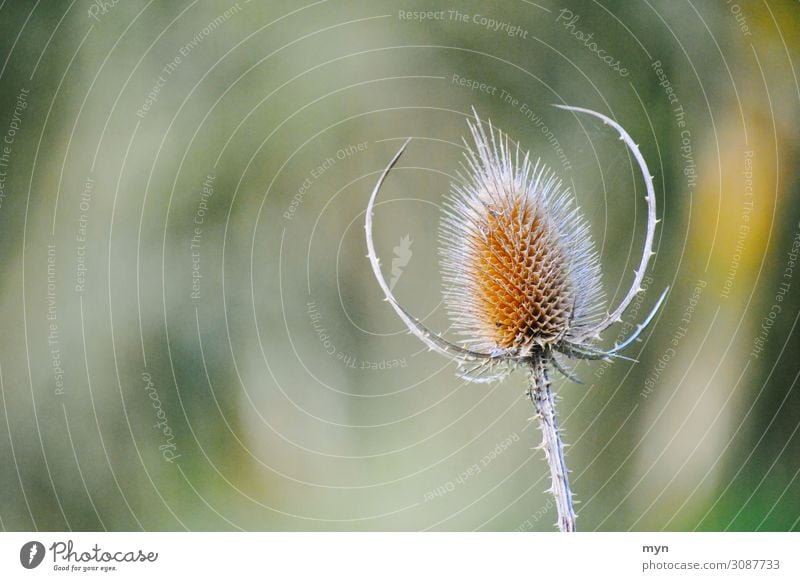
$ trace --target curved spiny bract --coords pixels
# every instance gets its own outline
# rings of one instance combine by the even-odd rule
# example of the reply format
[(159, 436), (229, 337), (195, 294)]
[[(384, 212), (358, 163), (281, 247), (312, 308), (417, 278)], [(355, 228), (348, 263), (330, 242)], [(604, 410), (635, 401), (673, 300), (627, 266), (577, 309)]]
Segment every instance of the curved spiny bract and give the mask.
[(410, 138), (404, 143), (382, 172), (371, 194), (365, 213), (365, 233), (368, 252), (367, 256), (369, 260), (375, 276), (387, 301), (392, 307), (411, 333), (418, 337), (428, 348), (463, 364), (471, 364), (484, 363), (491, 360), (491, 356), (482, 353), (474, 352), (448, 342), (429, 330), (403, 308), (395, 298), (380, 269), (380, 262), (375, 251), (373, 237), (373, 217), (375, 201), (382, 185), (389, 173), (401, 156), (409, 142)]
[[(636, 160), (642, 174), (646, 189), (646, 198), (648, 207), (647, 224), (642, 256), (639, 267), (635, 272), (634, 280), (629, 290), (616, 309), (608, 314), (600, 323), (585, 331), (576, 338), (575, 343), (579, 344), (589, 339), (599, 337), (600, 333), (616, 322), (620, 322), (622, 316), (637, 294), (642, 291), (642, 283), (650, 258), (654, 253), (652, 249), (656, 223), (656, 204), (653, 178), (638, 146), (623, 127), (608, 117), (600, 113), (584, 108), (557, 104), (555, 106), (561, 109), (578, 113), (583, 113), (598, 118), (615, 129)], [(663, 299), (663, 294), (653, 314)]]

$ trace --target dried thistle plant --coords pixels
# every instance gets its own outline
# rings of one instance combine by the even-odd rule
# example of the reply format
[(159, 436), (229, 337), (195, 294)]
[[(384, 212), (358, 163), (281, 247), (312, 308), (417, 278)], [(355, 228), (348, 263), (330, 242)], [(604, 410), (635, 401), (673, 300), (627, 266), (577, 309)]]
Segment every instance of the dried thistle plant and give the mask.
[(639, 291), (651, 254), (656, 221), (654, 187), (646, 163), (634, 142), (622, 127), (604, 115), (584, 108), (557, 106), (565, 110), (592, 115), (615, 129), (633, 154), (643, 174), (647, 192), (648, 218), (642, 258), (629, 291), (614, 311), (606, 311), (599, 263), (587, 222), (582, 218), (571, 191), (548, 169), (515, 146), (511, 147), (507, 136), (489, 124), (488, 135), (476, 113), (469, 125), (475, 145), (466, 145), (465, 162), (447, 200), (439, 236), (446, 306), (455, 331), (463, 338), (462, 345), (454, 344), (428, 330), (398, 303), (382, 275), (372, 239), (372, 220), (374, 205), (381, 186), (407, 146), (407, 140), (382, 173), (369, 199), (365, 221), (368, 258), (386, 298), (411, 332), (433, 350), (458, 362), (461, 375), (472, 382), (499, 379), (521, 365), (529, 371), (529, 386), (526, 393), (534, 405), (543, 435), (541, 446), (549, 463), (560, 531), (576, 531), (575, 515), (550, 378), (551, 366), (578, 382), (559, 357), (596, 360), (623, 357), (619, 352), (633, 342), (652, 319), (666, 296), (666, 289), (645, 321), (624, 341), (605, 351), (595, 344), (603, 331), (618, 321)]

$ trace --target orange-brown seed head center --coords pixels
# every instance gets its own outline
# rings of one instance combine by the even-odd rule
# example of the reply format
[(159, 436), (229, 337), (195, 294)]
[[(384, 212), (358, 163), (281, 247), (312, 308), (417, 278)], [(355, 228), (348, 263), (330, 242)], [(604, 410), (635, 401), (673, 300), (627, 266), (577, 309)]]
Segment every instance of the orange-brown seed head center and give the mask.
[(551, 230), (543, 219), (523, 196), (512, 196), (501, 204), (490, 204), (471, 241), (467, 268), (471, 271), (475, 313), (483, 328), (478, 330), (488, 340), (504, 350), (514, 350), (527, 347), (534, 343), (541, 345), (558, 340), (568, 330), (570, 313), (573, 301), (564, 267), (563, 257)]

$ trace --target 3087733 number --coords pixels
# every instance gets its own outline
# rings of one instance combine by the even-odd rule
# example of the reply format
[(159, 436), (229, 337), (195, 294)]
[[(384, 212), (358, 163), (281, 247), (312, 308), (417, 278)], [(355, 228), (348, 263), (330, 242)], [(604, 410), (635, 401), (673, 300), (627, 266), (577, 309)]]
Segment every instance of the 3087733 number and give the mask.
[(730, 570), (776, 570), (780, 568), (780, 560), (776, 559), (739, 559), (730, 561)]

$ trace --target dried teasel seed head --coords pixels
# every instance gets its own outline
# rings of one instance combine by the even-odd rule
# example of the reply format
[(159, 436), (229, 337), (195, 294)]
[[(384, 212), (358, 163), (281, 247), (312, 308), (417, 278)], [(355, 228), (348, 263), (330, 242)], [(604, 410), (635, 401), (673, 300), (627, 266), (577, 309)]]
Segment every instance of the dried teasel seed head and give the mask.
[(577, 381), (557, 360), (556, 352), (578, 359), (606, 359), (616, 357), (646, 329), (667, 296), (667, 287), (650, 313), (628, 338), (605, 351), (592, 344), (603, 331), (618, 321), (639, 292), (652, 251), (657, 216), (653, 179), (638, 147), (624, 128), (604, 114), (578, 107), (555, 105), (561, 109), (594, 117), (615, 129), (642, 171), (646, 190), (647, 226), (641, 259), (631, 287), (614, 310), (604, 313), (598, 259), (586, 225), (568, 188), (538, 162), (532, 165), (527, 154), (520, 162), (520, 149), (516, 145), (512, 154), (507, 137), (489, 125), (489, 139), (478, 117), (470, 124), (475, 149), (467, 145), (466, 163), (459, 183), (453, 186), (440, 232), (446, 303), (455, 327), (466, 336), (467, 347), (457, 345), (429, 330), (400, 305), (382, 274), (373, 239), (373, 212), (380, 188), (410, 142), (408, 138), (381, 173), (367, 204), (364, 225), (368, 259), (385, 298), (410, 331), (431, 349), (457, 362), (466, 380), (487, 381), (500, 378), (521, 363), (530, 369), (528, 394), (535, 407), (543, 435), (542, 448), (549, 463), (560, 531), (576, 531), (576, 518), (548, 370), (549, 364)]
[(520, 161), (520, 147), (509, 148), (507, 136), (489, 126), (488, 138), (477, 115), (471, 125), (475, 149), (465, 143), (467, 152), (459, 184), (453, 185), (440, 233), (446, 304), (457, 330), (466, 336), (466, 346), (458, 345), (428, 329), (399, 303), (383, 276), (373, 240), (373, 213), (380, 188), (412, 139), (408, 138), (383, 170), (371, 194), (365, 213), (365, 238), (371, 267), (385, 298), (410, 331), (430, 349), (458, 363), (461, 376), (469, 380), (483, 382), (501, 378), (521, 363), (540, 371), (539, 376), (547, 375), (542, 363), (550, 363), (571, 380), (580, 381), (556, 358), (557, 353), (572, 359), (596, 360), (627, 357), (621, 354), (651, 322), (668, 294), (667, 286), (648, 315), (626, 339), (605, 350), (594, 344), (603, 331), (618, 321), (639, 292), (652, 253), (656, 221), (656, 202), (652, 176), (638, 147), (623, 127), (606, 115), (580, 107), (554, 105), (560, 109), (593, 117), (614, 129), (640, 167), (646, 188), (647, 224), (641, 258), (629, 290), (612, 311), (604, 312), (599, 265), (587, 224), (580, 215), (570, 190), (538, 162), (531, 163), (526, 153)]
[(489, 124), (488, 135), (477, 115), (469, 123), (474, 145), (466, 144), (465, 165), (445, 204), (445, 213), (440, 225), (440, 248), (445, 302), (455, 330), (461, 335), (468, 349), (497, 356), (523, 357), (579, 336), (602, 319), (604, 303), (599, 262), (587, 223), (580, 214), (571, 191), (539, 161), (532, 162), (527, 154), (522, 156), (518, 145), (511, 147), (507, 136)]

